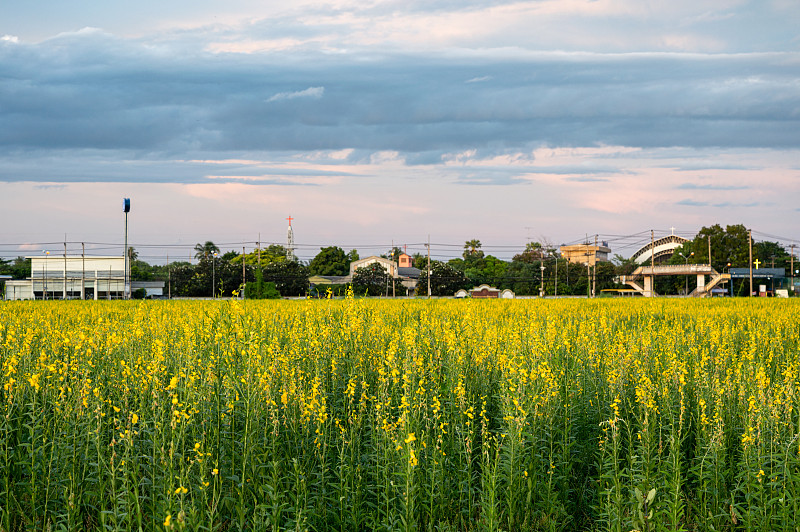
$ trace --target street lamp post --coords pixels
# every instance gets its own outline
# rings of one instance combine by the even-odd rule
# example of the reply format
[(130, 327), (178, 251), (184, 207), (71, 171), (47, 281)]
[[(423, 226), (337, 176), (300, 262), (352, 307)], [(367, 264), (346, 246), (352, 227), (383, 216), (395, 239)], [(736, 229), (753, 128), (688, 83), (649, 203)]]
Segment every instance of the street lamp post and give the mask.
[[(390, 266), (391, 269), (395, 269), (394, 259), (395, 253), (393, 243), (392, 244), (392, 250), (390, 254), (390, 256), (392, 264)], [(392, 294), (393, 300), (396, 296), (394, 278), (392, 274), (390, 273), (391, 278), (392, 290)]]
[(544, 297), (544, 273), (545, 269), (544, 262), (543, 259), (540, 264), (541, 278), (540, 293), (540, 297)]
[[(733, 289), (733, 283), (731, 278), (730, 282), (728, 289), (729, 287), (729, 297), (732, 297)], [(729, 275), (729, 271), (731, 266), (731, 262), (727, 262), (725, 267), (723, 273), (728, 273)]]
[(43, 250), (43, 252), (45, 255), (44, 268), (43, 291), (43, 300), (47, 300), (47, 259), (49, 255), (49, 251)]
[(553, 251), (554, 260), (555, 282), (554, 292), (554, 296), (557, 297), (558, 279), (558, 257), (557, 252)]

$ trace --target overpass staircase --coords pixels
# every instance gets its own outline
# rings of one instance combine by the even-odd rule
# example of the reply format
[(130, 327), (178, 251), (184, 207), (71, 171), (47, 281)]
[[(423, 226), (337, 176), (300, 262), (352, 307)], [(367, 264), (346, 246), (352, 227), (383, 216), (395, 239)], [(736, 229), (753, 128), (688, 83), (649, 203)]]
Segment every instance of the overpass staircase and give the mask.
[[(711, 290), (720, 284), (730, 280), (730, 274), (721, 274), (708, 264), (687, 264), (683, 265), (668, 265), (640, 266), (629, 275), (620, 277), (620, 282), (629, 286), (647, 298), (659, 295), (654, 291), (654, 281), (656, 276), (697, 275), (697, 287), (690, 293), (688, 297), (707, 297), (711, 295)], [(710, 276), (710, 281), (705, 283), (705, 275)]]
[(712, 275), (710, 282), (704, 285), (702, 288), (698, 287), (688, 294), (689, 297), (707, 297), (712, 295), (712, 289), (720, 284), (728, 282), (731, 278), (730, 273), (721, 273), (723, 274), (716, 273), (716, 276)]

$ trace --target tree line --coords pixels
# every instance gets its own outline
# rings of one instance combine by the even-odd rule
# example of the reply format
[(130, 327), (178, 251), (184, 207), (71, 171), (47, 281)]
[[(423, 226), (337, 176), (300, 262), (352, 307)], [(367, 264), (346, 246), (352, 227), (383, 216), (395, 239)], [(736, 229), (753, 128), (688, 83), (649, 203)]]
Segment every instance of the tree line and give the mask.
[[(269, 298), (313, 295), (319, 297), (343, 295), (348, 286), (332, 283), (320, 283), (310, 286), (310, 276), (344, 276), (350, 273), (350, 264), (360, 258), (356, 249), (346, 252), (338, 246), (322, 247), (317, 255), (306, 264), (289, 258), (283, 245), (273, 245), (244, 254), (231, 251), (224, 253), (210, 240), (194, 246), (196, 263), (179, 261), (164, 265), (151, 265), (139, 259), (135, 249), (129, 248), (132, 281), (165, 281), (165, 292), (174, 297), (230, 297), (241, 294), (243, 287), (247, 298)], [(429, 282), (432, 296), (450, 296), (460, 289), (485, 284), (501, 289), (510, 289), (520, 295), (588, 295), (594, 287), (596, 295), (609, 288), (623, 288), (617, 282), (620, 275), (630, 274), (638, 265), (616, 254), (612, 262), (599, 262), (593, 267), (572, 263), (560, 257), (553, 246), (532, 241), (508, 262), (484, 253), (480, 239), (465, 241), (461, 257), (446, 261), (430, 260), (430, 280), (427, 257), (418, 253), (412, 256), (414, 267), (421, 271), (415, 293), (426, 296)], [(710, 264), (721, 273), (731, 267), (747, 267), (749, 260), (749, 239), (747, 229), (742, 225), (730, 225), (724, 228), (717, 224), (702, 229), (671, 256), (669, 264), (709, 263), (709, 241), (711, 249)], [(408, 292), (398, 279), (392, 278), (382, 265), (374, 263), (356, 271), (349, 286), (356, 295), (385, 296), (405, 296)], [(758, 259), (765, 267), (788, 268), (791, 254), (777, 242), (762, 241), (753, 244), (753, 260)], [(20, 280), (30, 276), (30, 260), (19, 257), (12, 261), (0, 261), (0, 272)], [(687, 283), (683, 276), (657, 277), (655, 290), (661, 294), (681, 294)], [(403, 251), (395, 247), (380, 256), (396, 260)], [(733, 284), (734, 295), (742, 292), (744, 284)]]

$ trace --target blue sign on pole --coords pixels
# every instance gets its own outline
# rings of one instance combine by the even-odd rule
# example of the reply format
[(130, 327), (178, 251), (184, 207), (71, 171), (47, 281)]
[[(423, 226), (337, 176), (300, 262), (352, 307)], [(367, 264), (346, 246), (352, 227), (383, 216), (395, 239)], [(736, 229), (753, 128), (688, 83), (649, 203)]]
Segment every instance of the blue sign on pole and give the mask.
[(128, 198), (124, 198), (123, 202), (124, 212), (126, 213), (130, 212), (130, 199)]

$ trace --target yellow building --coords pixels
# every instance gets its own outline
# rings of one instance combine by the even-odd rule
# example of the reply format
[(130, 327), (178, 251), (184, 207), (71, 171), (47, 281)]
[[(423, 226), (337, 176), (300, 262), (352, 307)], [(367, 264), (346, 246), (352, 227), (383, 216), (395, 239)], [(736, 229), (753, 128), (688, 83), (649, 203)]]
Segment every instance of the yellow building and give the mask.
[(566, 259), (571, 263), (581, 264), (593, 266), (598, 262), (608, 262), (611, 250), (605, 241), (600, 245), (588, 244), (568, 245), (570, 246), (562, 245), (560, 248), (561, 257)]

